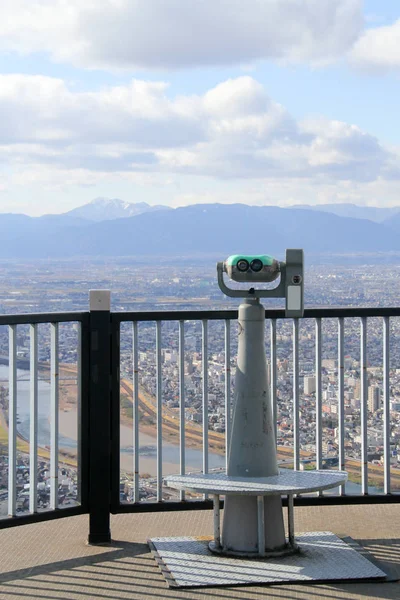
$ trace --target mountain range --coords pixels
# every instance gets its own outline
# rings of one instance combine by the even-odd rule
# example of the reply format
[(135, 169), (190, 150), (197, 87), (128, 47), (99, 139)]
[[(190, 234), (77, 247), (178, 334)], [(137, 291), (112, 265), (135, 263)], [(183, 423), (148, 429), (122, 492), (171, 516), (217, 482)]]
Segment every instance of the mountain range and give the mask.
[(117, 198), (111, 199), (103, 197), (98, 197), (87, 204), (76, 208), (62, 215), (68, 217), (89, 220), (98, 222), (102, 221), (135, 216), (147, 212), (153, 212), (159, 210), (173, 210), (169, 207), (164, 205), (150, 205), (144, 202), (134, 203), (123, 201)]
[[(48, 215), (33, 217), (17, 214), (0, 214), (0, 258), (65, 258), (83, 256), (183, 257), (210, 254), (223, 256), (241, 252), (282, 254), (287, 247), (302, 247), (307, 253), (336, 254), (388, 252), (400, 252), (400, 210), (374, 208), (374, 219), (364, 217), (370, 207), (354, 207), (355, 205), (326, 205), (321, 210), (308, 206), (283, 208), (272, 206), (250, 206), (243, 204), (198, 204), (174, 209), (164, 206), (150, 206), (146, 203), (130, 204), (117, 199), (109, 200), (100, 198), (84, 206), (60, 215)], [(326, 206), (332, 206), (340, 215), (327, 210)]]
[(342, 203), (338, 204), (305, 205), (296, 205), (291, 208), (302, 208), (308, 210), (313, 210), (326, 212), (334, 214), (338, 216), (366, 219), (377, 222), (382, 223), (389, 219), (400, 212), (400, 206), (396, 207), (379, 207), (361, 206), (349, 203)]

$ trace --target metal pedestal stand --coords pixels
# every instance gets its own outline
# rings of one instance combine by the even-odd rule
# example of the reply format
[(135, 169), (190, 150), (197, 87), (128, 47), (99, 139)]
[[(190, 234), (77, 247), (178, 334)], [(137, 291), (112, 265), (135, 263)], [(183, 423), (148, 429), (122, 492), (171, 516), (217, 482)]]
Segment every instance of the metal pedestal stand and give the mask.
[[(286, 315), (297, 318), (303, 314), (303, 254), (301, 250), (287, 250), (286, 263), (280, 263), (266, 255), (255, 257), (234, 256), (217, 265), (219, 286), (226, 295), (246, 297), (239, 307), (238, 323), (239, 327), (238, 352), (235, 386), (235, 397), (226, 476), (203, 475), (194, 479), (189, 476), (167, 478), (167, 485), (214, 495), (214, 522), (215, 538), (210, 548), (213, 552), (230, 556), (260, 557), (285, 555), (297, 551), (293, 529), (293, 495), (335, 487), (347, 480), (346, 472), (302, 472), (278, 471), (272, 407), (269, 395), (265, 349), (265, 311), (259, 297), (282, 296), (286, 297)], [(271, 290), (230, 290), (223, 281), (223, 271), (236, 281), (272, 281), (281, 275), (279, 286)], [(289, 514), (289, 539), (285, 535), (281, 496), (288, 495)], [(222, 539), (219, 533), (219, 495), (225, 496), (223, 532)]]
[[(257, 298), (271, 296), (286, 298), (286, 317), (298, 318), (303, 315), (303, 289), (302, 250), (287, 250), (285, 263), (280, 263), (265, 255), (254, 257), (236, 255), (218, 265), (218, 280), (222, 291), (231, 296), (246, 296), (239, 309), (239, 339), (233, 422), (229, 448), (227, 473), (191, 475), (174, 475), (164, 478), (170, 487), (213, 496), (214, 512), (214, 535), (207, 548), (207, 539), (190, 536), (152, 538), (149, 542), (158, 563), (170, 587), (244, 584), (253, 583), (292, 583), (375, 578), (382, 581), (385, 577), (384, 573), (348, 544), (329, 531), (300, 533), (296, 541), (294, 529), (293, 495), (320, 491), (341, 485), (347, 480), (347, 473), (340, 471), (304, 471), (278, 470), (272, 409), (268, 391), (264, 335), (265, 311)], [(251, 288), (247, 293), (227, 288), (223, 282), (223, 271), (236, 281), (273, 281), (280, 272), (281, 282), (274, 290), (255, 290)], [(288, 537), (285, 536), (281, 496), (288, 497)], [(224, 521), (221, 536), (220, 513), (220, 496), (224, 496)]]
[[(298, 546), (295, 540), (294, 525), (293, 496), (300, 493), (308, 493), (336, 487), (344, 483), (347, 479), (347, 473), (339, 471), (310, 471), (306, 472), (283, 469), (277, 475), (268, 477), (246, 478), (230, 477), (223, 473), (199, 475), (171, 475), (166, 478), (167, 485), (176, 489), (212, 495), (214, 510), (214, 539), (209, 545), (210, 551), (223, 555), (256, 558), (284, 556), (298, 551)], [(257, 522), (257, 549), (253, 552), (249, 552), (226, 548), (220, 525), (220, 495), (228, 496), (251, 497), (256, 500)], [(274, 528), (274, 522), (265, 522), (265, 500), (272, 496), (279, 497), (283, 495), (288, 497), (288, 538), (283, 547), (267, 550), (265, 544), (265, 529), (269, 530)]]

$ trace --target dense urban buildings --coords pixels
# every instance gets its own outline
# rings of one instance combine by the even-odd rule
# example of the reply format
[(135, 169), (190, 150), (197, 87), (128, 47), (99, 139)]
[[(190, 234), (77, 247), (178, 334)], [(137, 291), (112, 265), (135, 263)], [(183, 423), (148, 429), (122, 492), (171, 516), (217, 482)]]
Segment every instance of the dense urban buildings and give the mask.
[[(161, 263), (157, 266), (126, 259), (108, 261), (47, 261), (3, 266), (0, 278), (0, 312), (8, 313), (88, 310), (88, 290), (102, 288), (112, 290), (112, 311), (210, 310), (237, 307), (238, 303), (222, 296), (216, 282), (214, 259), (205, 259), (193, 264)], [(397, 304), (400, 293), (400, 267), (390, 264), (372, 265), (320, 264), (306, 267), (305, 307), (358, 306), (389, 306)], [(344, 397), (344, 439), (346, 467), (354, 485), (360, 481), (362, 387), (361, 383), (360, 318), (345, 318)], [(368, 462), (377, 468), (370, 472), (370, 486), (382, 486), (382, 464), (384, 455), (382, 318), (369, 318), (367, 335), (367, 413)], [(313, 467), (316, 455), (316, 423), (315, 320), (302, 318), (299, 325), (299, 419), (302, 468)], [(165, 437), (164, 470), (178, 470), (177, 427), (180, 412), (179, 325), (177, 321), (164, 321), (161, 326), (162, 403), (166, 422)], [(322, 453), (327, 465), (337, 466), (339, 437), (338, 368), (338, 324), (336, 319), (323, 319), (321, 375), (322, 395)], [(209, 320), (208, 325), (208, 430), (220, 435), (220, 446), (210, 447), (213, 468), (223, 467), (224, 437), (226, 426), (226, 383), (225, 320)], [(293, 321), (281, 319), (277, 321), (276, 340), (277, 372), (277, 441), (283, 463), (288, 463), (293, 445), (294, 418), (293, 409)], [(203, 366), (201, 321), (189, 320), (185, 324), (184, 393), (185, 419), (188, 429), (203, 426)], [(132, 471), (133, 459), (132, 436), (132, 384), (133, 378), (132, 323), (121, 325), (121, 377), (128, 387), (121, 389), (121, 428), (127, 428), (128, 442), (121, 440), (121, 498), (127, 502), (133, 499)], [(78, 324), (61, 324), (59, 362), (70, 367), (60, 382), (65, 388), (60, 411), (60, 430), (69, 453), (76, 452), (76, 390), (72, 389), (77, 358)], [(400, 319), (392, 318), (390, 336), (390, 459), (393, 469), (397, 469), (400, 438)], [(156, 395), (156, 326), (150, 315), (149, 320), (138, 324), (139, 384), (143, 402), (153, 403)], [(155, 419), (140, 410), (140, 499), (154, 498), (155, 452)], [(24, 382), (29, 375), (29, 326), (17, 326), (17, 355), (22, 369), (19, 376), (22, 395)], [(76, 468), (61, 464), (59, 497), (68, 505), (76, 498)], [(18, 508), (24, 510), (29, 482), (26, 458), (21, 451), (19, 458)], [(4, 436), (1, 442), (0, 508), (4, 515), (7, 483), (7, 444)], [(230, 367), (231, 403), (234, 397), (235, 361), (237, 346), (237, 326), (233, 321), (230, 326)], [(39, 326), (39, 359), (44, 365), (51, 354), (49, 325)], [(201, 470), (201, 445), (194, 443), (188, 435), (188, 468)], [(3, 366), (0, 398), (4, 426), (7, 422), (7, 367)], [(41, 464), (41, 501), (44, 509), (48, 502), (47, 463), (44, 457)], [(0, 355), (5, 363), (8, 352), (8, 331), (4, 326), (0, 331)], [(19, 410), (20, 433), (23, 438), (29, 418), (21, 403)], [(267, 318), (265, 345), (267, 360), (271, 369), (270, 323)], [(40, 375), (45, 393), (49, 373), (43, 371)], [(280, 306), (278, 301), (266, 302), (266, 308)], [(391, 483), (394, 489), (400, 485), (394, 476)], [(165, 497), (172, 492), (165, 490)]]

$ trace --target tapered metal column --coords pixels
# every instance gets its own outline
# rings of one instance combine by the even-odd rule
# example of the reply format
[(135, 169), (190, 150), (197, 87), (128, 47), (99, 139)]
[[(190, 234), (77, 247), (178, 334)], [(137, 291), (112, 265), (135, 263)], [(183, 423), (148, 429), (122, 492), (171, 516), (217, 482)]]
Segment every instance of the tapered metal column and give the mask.
[(92, 290), (90, 294), (90, 327), (91, 331), (90, 350), (90, 363), (89, 426), (90, 430), (89, 443), (90, 458), (89, 479), (89, 543), (106, 543), (111, 541), (110, 522), (111, 461), (110, 449), (111, 445), (111, 428), (110, 424), (111, 406), (111, 364), (110, 323), (110, 292), (105, 290)]
[[(235, 388), (235, 396), (228, 462), (228, 475), (244, 477), (260, 477), (278, 474), (272, 409), (268, 387), (266, 358), (264, 340), (265, 310), (258, 300), (248, 299), (239, 306), (239, 338)], [(260, 533), (258, 528), (259, 514), (256, 497), (234, 496), (228, 495), (225, 500), (223, 535), (223, 551), (258, 553), (264, 550), (259, 548)], [(265, 551), (283, 549), (286, 543), (284, 530), (281, 497), (270, 496), (264, 499), (264, 533)]]

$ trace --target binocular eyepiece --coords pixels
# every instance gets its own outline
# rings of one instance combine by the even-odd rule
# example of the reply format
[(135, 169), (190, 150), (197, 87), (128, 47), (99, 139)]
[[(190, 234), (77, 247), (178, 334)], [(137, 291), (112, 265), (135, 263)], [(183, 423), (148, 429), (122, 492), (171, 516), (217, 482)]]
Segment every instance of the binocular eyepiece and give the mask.
[(231, 255), (223, 264), (223, 269), (232, 280), (239, 282), (271, 282), (278, 278), (280, 271), (280, 263), (271, 256), (267, 255)]

